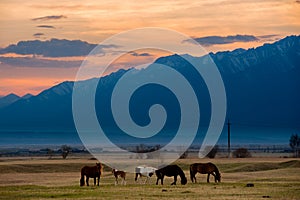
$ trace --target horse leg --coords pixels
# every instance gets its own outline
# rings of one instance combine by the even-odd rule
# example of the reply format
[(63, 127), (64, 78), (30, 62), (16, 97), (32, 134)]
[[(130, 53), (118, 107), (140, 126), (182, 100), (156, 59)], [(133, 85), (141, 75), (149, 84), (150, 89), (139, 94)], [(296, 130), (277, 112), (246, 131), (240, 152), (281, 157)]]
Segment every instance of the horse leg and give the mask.
[(197, 183), (196, 178), (196, 173), (191, 173), (191, 179), (194, 184), (194, 182)]
[(100, 175), (99, 177), (98, 175), (97, 186), (99, 186), (100, 179)]
[(86, 183), (88, 187), (89, 185), (89, 178), (90, 177), (86, 176)]
[(139, 173), (135, 173), (135, 180), (136, 182), (139, 174)]
[(148, 179), (150, 179), (148, 175), (147, 175), (145, 180), (144, 183), (145, 185), (148, 181)]
[(207, 179), (207, 183), (209, 183), (210, 172), (209, 174), (208, 172)]
[(177, 179), (177, 175), (174, 176), (174, 182), (170, 185), (176, 185)]
[(215, 182), (217, 182), (216, 175), (214, 172), (210, 173), (214, 176)]
[(96, 184), (96, 175), (94, 178), (94, 187)]
[(163, 181), (164, 177), (163, 175), (161, 178), (161, 185), (163, 185)]
[(159, 177), (157, 177), (156, 185), (158, 185)]

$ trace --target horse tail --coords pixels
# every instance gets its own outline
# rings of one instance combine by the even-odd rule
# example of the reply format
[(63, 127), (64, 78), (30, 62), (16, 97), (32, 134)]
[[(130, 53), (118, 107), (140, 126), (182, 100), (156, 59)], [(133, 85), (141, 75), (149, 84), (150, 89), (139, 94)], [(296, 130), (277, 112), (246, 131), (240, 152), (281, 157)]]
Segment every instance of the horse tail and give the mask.
[(80, 186), (84, 186), (85, 185), (84, 178), (84, 171), (85, 171), (83, 167), (81, 170)]
[(194, 182), (193, 179), (194, 181), (194, 176), (193, 165), (190, 165), (190, 178), (192, 182)]
[(103, 166), (100, 162), (100, 171), (99, 178), (102, 174), (103, 172)]

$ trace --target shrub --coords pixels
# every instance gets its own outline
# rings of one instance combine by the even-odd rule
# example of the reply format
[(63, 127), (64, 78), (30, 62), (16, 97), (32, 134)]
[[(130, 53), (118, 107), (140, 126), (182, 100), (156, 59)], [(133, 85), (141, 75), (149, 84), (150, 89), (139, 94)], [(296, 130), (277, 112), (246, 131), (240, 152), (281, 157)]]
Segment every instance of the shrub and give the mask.
[[(216, 154), (218, 153), (219, 149), (218, 145), (215, 145), (210, 151), (207, 155), (208, 158), (215, 158)], [(211, 148), (209, 147), (208, 147), (206, 148)]]
[(243, 148), (239, 148), (232, 152), (233, 157), (238, 158), (246, 158), (251, 157), (251, 153), (247, 150), (249, 149)]

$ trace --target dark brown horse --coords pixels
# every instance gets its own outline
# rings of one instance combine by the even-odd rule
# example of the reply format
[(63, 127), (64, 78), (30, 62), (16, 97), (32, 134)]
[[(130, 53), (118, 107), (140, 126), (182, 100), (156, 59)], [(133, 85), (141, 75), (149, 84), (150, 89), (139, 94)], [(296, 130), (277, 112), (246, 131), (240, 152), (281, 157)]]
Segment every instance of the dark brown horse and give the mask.
[(119, 176), (122, 180), (122, 183), (120, 183), (126, 185), (126, 179), (125, 181), (126, 176), (126, 172), (117, 170), (116, 169), (112, 169), (112, 173), (114, 174), (115, 178), (115, 185), (119, 184), (118, 183), (118, 178)]
[(196, 183), (196, 176), (195, 176), (198, 171), (201, 174), (208, 174), (207, 177), (207, 183), (209, 183), (209, 178), (211, 173), (215, 178), (215, 182), (221, 182), (221, 175), (218, 169), (215, 164), (208, 162), (210, 163), (195, 163), (190, 165), (190, 173), (191, 181)]
[(170, 185), (176, 185), (177, 177), (179, 175), (181, 179), (181, 184), (184, 185), (187, 183), (187, 180), (184, 173), (180, 167), (176, 165), (170, 165), (155, 171), (157, 178), (156, 185), (158, 185), (159, 178), (161, 181), (161, 185), (163, 185), (163, 182), (164, 176), (172, 177), (173, 176), (174, 178), (174, 182)]
[(80, 186), (84, 186), (85, 182), (84, 180), (84, 176), (86, 176), (86, 185), (89, 186), (89, 178), (94, 178), (94, 185), (96, 185), (96, 178), (98, 178), (97, 181), (97, 186), (99, 186), (100, 178), (102, 171), (102, 164), (97, 162), (95, 166), (85, 166), (81, 169), (81, 173)]

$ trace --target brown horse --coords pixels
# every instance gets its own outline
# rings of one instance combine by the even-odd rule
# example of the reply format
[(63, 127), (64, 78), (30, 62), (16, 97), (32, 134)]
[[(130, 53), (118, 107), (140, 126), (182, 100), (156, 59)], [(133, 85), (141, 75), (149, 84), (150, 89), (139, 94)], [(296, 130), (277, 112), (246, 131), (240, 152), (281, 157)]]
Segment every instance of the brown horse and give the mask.
[(191, 181), (196, 183), (196, 176), (195, 176), (198, 171), (201, 174), (208, 174), (207, 177), (207, 183), (209, 183), (209, 178), (211, 173), (215, 178), (215, 182), (221, 182), (221, 175), (218, 169), (215, 164), (208, 162), (210, 163), (195, 163), (190, 165), (190, 173)]
[(163, 185), (163, 182), (164, 176), (172, 177), (173, 176), (174, 178), (174, 182), (170, 185), (176, 185), (177, 180), (177, 176), (179, 175), (181, 179), (181, 184), (184, 185), (187, 183), (187, 180), (184, 173), (180, 167), (176, 165), (170, 165), (155, 171), (157, 178), (156, 185), (158, 185), (159, 178), (161, 181), (161, 185)]
[(94, 185), (96, 185), (96, 178), (98, 178), (97, 181), (97, 186), (99, 186), (100, 178), (100, 177), (102, 173), (102, 164), (100, 163), (96, 163), (96, 166), (85, 166), (81, 169), (81, 173), (80, 186), (84, 186), (85, 182), (84, 181), (84, 176), (86, 176), (86, 183), (88, 187), (89, 185), (89, 178), (94, 178)]
[(125, 180), (126, 176), (126, 172), (117, 170), (116, 169), (112, 169), (112, 173), (114, 174), (115, 178), (115, 185), (119, 184), (118, 183), (118, 177), (121, 177), (122, 181), (122, 183), (120, 183), (126, 185), (126, 181)]

